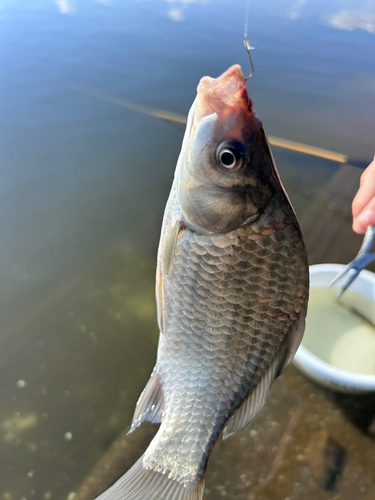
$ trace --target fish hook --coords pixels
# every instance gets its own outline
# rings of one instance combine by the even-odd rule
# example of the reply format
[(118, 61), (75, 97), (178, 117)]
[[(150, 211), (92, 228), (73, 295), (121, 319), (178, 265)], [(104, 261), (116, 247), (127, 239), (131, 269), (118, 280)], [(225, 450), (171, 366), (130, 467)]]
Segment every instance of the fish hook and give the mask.
[(247, 81), (253, 76), (254, 72), (254, 67), (251, 56), (251, 52), (249, 52), (255, 48), (251, 46), (246, 38), (244, 38), (243, 42), (248, 56), (251, 67), (251, 72), (249, 76), (245, 79)]

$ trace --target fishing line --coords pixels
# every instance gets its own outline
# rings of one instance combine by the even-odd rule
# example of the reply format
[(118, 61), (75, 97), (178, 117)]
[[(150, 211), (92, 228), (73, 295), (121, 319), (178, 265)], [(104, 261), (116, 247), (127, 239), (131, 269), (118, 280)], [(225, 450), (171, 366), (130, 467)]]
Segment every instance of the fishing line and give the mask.
[(251, 67), (251, 71), (250, 75), (246, 78), (246, 82), (247, 81), (253, 76), (254, 72), (254, 66), (252, 60), (250, 51), (255, 48), (251, 46), (250, 45), (248, 41), (248, 34), (249, 16), (250, 0), (246, 0), (245, 14), (245, 18), (244, 35), (243, 42), (248, 55), (249, 60)]
[(244, 41), (248, 39), (248, 24), (249, 14), (250, 0), (246, 0), (245, 13), (245, 18), (244, 35)]

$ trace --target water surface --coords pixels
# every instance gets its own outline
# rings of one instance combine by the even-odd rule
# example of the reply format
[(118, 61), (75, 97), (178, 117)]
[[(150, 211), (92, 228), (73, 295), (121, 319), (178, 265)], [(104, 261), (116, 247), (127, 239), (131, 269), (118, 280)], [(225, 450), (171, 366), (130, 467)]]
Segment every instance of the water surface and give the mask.
[[(118, 435), (129, 424), (135, 403), (153, 367), (158, 336), (154, 299), (154, 263), (162, 215), (182, 138), (181, 130), (159, 120), (74, 91), (71, 86), (90, 87), (160, 109), (186, 114), (193, 100), (198, 80), (204, 75), (216, 76), (238, 61), (249, 72), (249, 66), (242, 43), (245, 3), (226, 0), (144, 1), (0, 0), (0, 303), (0, 470), (0, 499), (63, 499), (80, 483)], [(269, 134), (341, 152), (358, 159), (370, 159), (374, 153), (375, 121), (375, 8), (372, 1), (268, 1), (250, 3), (249, 40), (256, 48), (253, 54), (256, 74), (247, 87)], [(353, 257), (361, 239), (350, 232), (350, 199), (358, 184), (359, 172), (348, 166), (353, 183), (345, 190), (338, 164), (274, 149), (276, 162), (306, 233), (311, 262), (330, 260), (341, 262)], [(261, 473), (253, 470), (251, 484), (244, 479), (240, 490), (233, 491), (229, 498), (245, 498)], [(337, 224), (343, 224), (342, 243), (335, 246), (327, 243)], [(222, 467), (231, 471), (236, 444), (226, 450)], [(345, 191), (346, 198), (330, 205), (333, 196)], [(212, 464), (212, 477), (218, 477), (221, 465)], [(264, 457), (264, 470), (271, 468), (269, 455)], [(289, 407), (285, 402), (280, 411), (286, 416)], [(331, 214), (323, 219), (315, 210)]]

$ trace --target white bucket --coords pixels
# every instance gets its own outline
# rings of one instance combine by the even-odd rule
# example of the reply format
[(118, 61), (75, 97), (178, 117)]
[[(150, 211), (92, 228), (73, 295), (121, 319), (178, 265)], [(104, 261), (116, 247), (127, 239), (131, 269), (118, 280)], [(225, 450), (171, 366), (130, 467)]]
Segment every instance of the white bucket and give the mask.
[[(302, 339), (302, 343), (297, 352), (293, 362), (298, 369), (314, 381), (321, 385), (336, 391), (348, 393), (362, 393), (375, 391), (375, 375), (368, 375), (353, 373), (333, 366), (314, 354), (304, 346), (304, 342)], [(374, 308), (366, 315), (373, 323), (375, 316), (375, 274), (364, 269), (350, 287), (351, 291), (369, 300), (374, 304)], [(310, 266), (310, 288), (324, 288), (338, 273), (344, 266), (340, 264), (319, 264)], [(339, 291), (345, 281), (341, 280), (333, 286)], [(356, 309), (359, 309), (356, 303)]]

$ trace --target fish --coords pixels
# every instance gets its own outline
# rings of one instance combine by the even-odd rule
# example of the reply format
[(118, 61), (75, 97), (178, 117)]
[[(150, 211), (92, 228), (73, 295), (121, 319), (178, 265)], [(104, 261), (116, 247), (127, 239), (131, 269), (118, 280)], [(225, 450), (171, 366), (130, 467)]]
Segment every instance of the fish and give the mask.
[(237, 433), (253, 420), (263, 406), (273, 382), (293, 359), (303, 336), (309, 289), (309, 274), (307, 256), (302, 234), (297, 218), (279, 177), (263, 125), (254, 111), (240, 66), (235, 64), (217, 78), (203, 77), (198, 84), (197, 95), (189, 112), (187, 125), (164, 215), (157, 258), (156, 283), (157, 314), (160, 332), (156, 363), (149, 380), (137, 403), (130, 432), (146, 421), (161, 424), (145, 453), (116, 483), (96, 500), (202, 500), (205, 474), (210, 453), (220, 434), (225, 439)]

